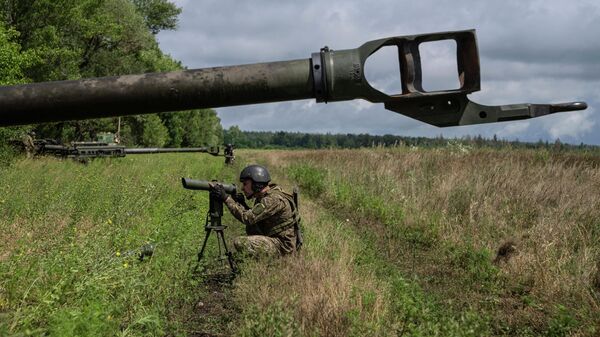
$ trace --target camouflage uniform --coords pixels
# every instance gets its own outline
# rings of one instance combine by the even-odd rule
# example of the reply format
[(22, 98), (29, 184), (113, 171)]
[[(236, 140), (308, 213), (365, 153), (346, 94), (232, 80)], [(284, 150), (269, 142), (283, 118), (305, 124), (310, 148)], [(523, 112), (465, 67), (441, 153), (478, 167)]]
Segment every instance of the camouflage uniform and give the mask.
[(227, 144), (224, 151), (225, 159), (225, 164), (233, 164), (235, 157), (233, 153), (233, 147), (231, 144)]
[(33, 139), (33, 137), (29, 134), (25, 134), (22, 138), (23, 147), (24, 147), (26, 154), (27, 158), (32, 158), (35, 153), (35, 145)]
[(224, 151), (224, 155), (227, 156), (233, 156), (233, 146), (230, 144), (229, 144), (225, 147)]
[(237, 202), (232, 198), (226, 199), (226, 204), (234, 217), (246, 225), (246, 232), (250, 235), (243, 237), (239, 237), (234, 240), (234, 245), (237, 251), (243, 254), (254, 256), (260, 255), (277, 256), (288, 254), (296, 251), (296, 238), (294, 230), (294, 224), (298, 215), (296, 211), (292, 208), (293, 201), (292, 196), (285, 192), (278, 186), (274, 184), (270, 184), (267, 192), (255, 201), (255, 205), (251, 209), (247, 209), (241, 204)]

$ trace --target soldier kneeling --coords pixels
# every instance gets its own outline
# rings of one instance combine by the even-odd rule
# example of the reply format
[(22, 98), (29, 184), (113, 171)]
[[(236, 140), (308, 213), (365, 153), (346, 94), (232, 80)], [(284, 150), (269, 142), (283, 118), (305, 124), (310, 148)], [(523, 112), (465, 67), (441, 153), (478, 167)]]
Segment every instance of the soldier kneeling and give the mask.
[(271, 179), (269, 173), (265, 167), (257, 165), (251, 165), (241, 170), (240, 181), (243, 185), (243, 193), (247, 199), (255, 198), (255, 202), (252, 208), (246, 205), (243, 194), (234, 198), (227, 194), (222, 185), (216, 185), (214, 191), (220, 199), (224, 201), (233, 216), (246, 225), (247, 236), (235, 238), (234, 245), (238, 253), (255, 257), (262, 256), (280, 256), (292, 253), (297, 250), (297, 237), (295, 228), (298, 228), (299, 220), (299, 214), (292, 195), (285, 192), (275, 184), (270, 184)]

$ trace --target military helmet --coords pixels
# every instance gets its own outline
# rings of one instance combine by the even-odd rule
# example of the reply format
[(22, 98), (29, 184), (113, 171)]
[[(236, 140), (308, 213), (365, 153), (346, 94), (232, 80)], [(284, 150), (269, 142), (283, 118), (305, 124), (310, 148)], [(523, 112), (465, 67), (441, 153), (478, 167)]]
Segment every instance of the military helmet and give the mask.
[(271, 180), (270, 175), (268, 171), (265, 167), (258, 165), (250, 165), (243, 169), (240, 174), (240, 183), (247, 179), (251, 180), (255, 183), (264, 184), (268, 184)]

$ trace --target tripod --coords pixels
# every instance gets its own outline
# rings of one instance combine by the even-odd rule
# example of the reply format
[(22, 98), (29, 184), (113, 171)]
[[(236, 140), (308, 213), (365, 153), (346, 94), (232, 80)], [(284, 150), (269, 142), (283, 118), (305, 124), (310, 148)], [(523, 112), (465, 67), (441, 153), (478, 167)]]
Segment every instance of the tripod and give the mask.
[[(220, 258), (225, 254), (232, 272), (237, 273), (237, 267), (233, 258), (232, 252), (228, 249), (224, 235), (224, 230), (227, 226), (221, 224), (221, 218), (223, 215), (223, 201), (218, 198), (211, 193), (209, 193), (209, 210), (207, 214), (205, 225), (205, 230), (206, 234), (201, 248), (198, 254), (198, 263), (196, 266), (196, 270), (203, 257), (207, 242), (211, 232), (214, 231), (217, 236), (217, 240)], [(222, 254), (221, 243), (223, 247), (224, 251)]]

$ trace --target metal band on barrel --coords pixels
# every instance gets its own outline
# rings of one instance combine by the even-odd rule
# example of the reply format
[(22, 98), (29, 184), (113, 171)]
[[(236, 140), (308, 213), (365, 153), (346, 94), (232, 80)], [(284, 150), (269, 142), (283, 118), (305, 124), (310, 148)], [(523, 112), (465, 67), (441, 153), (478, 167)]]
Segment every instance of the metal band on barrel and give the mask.
[(323, 49), (319, 52), (311, 54), (311, 67), (313, 75), (313, 85), (316, 102), (319, 103), (323, 102), (327, 103), (327, 97), (326, 72), (324, 66), (323, 59), (323, 55), (324, 51)]

